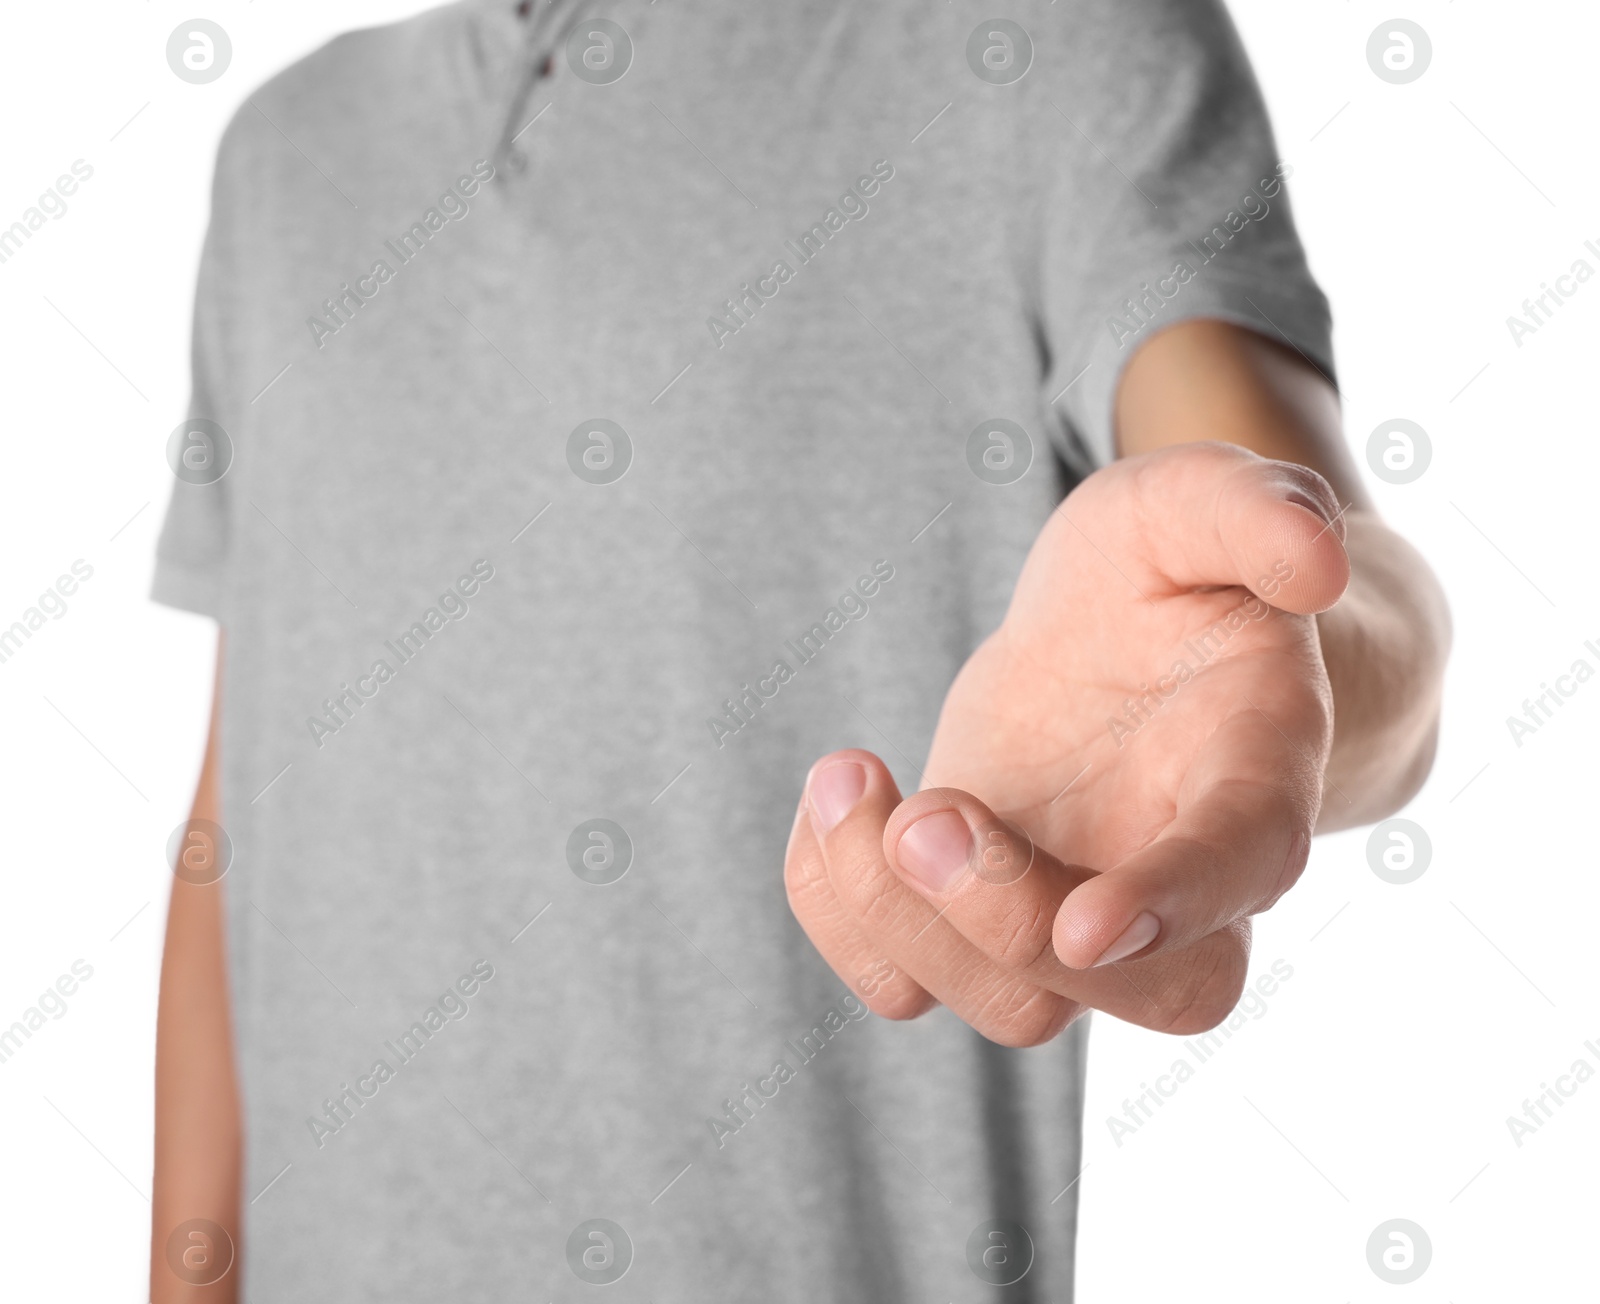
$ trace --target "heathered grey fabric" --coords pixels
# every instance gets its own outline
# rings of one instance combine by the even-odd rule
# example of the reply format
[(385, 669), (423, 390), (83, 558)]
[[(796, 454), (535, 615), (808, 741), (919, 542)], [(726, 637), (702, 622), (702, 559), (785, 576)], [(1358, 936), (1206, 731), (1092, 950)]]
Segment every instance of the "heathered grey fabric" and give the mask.
[[(816, 755), (852, 744), (876, 750), (912, 791), (947, 684), (1002, 613), (1029, 542), (1076, 477), (1112, 456), (1111, 400), (1120, 364), (1161, 323), (1212, 314), (1280, 333), (1330, 371), (1328, 311), (1301, 258), (1258, 93), (1226, 14), (1211, 0), (1070, 0), (1042, 5), (637, 0), (598, 9), (632, 39), (631, 67), (612, 83), (582, 80), (563, 40), (576, 11), (558, 6), (533, 32), (503, 3), (458, 4), (331, 42), (254, 93), (223, 140), (198, 291), (193, 412), (227, 429), (234, 461), (216, 485), (177, 485), (160, 546), (154, 596), (218, 618), (228, 633), (221, 735), (232, 995), (248, 1132), (243, 1273), (248, 1301), (577, 1300), (631, 1254), (607, 1300), (1067, 1301), (1071, 1298), (1085, 1029), (1028, 1052), (992, 1046), (942, 1009), (908, 1025), (868, 1018), (789, 914), (780, 865), (803, 776)], [(973, 30), (999, 12), (1030, 32), (1033, 65), (1009, 86), (980, 80), (966, 54)], [(1021, 1284), (989, 1286), (968, 1266), (969, 1237), (992, 1218), (1022, 1223), (1034, 1257)], [(999, 418), (1027, 431), (1033, 460), (1013, 484), (987, 484), (969, 466), (969, 434)], [(577, 431), (600, 418), (623, 429), (606, 484), (606, 450)], [(600, 818), (626, 831), (610, 853), (584, 824)], [(589, 1239), (588, 1219), (615, 1222), (627, 1239)], [(820, 224), (807, 260), (787, 245)]]

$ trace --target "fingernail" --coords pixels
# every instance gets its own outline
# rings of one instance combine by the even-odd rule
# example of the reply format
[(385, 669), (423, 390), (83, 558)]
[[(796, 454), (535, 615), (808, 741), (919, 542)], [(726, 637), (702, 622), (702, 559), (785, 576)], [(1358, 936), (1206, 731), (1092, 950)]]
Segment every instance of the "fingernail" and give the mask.
[(807, 803), (811, 809), (814, 828), (820, 836), (832, 830), (858, 802), (866, 788), (867, 775), (864, 767), (857, 762), (843, 761), (830, 764), (813, 775), (807, 791)]
[(1345, 541), (1347, 534), (1343, 510), (1331, 513), (1322, 502), (1306, 494), (1296, 491), (1287, 495), (1288, 501), (1312, 512), (1325, 521), (1327, 528), (1332, 530), (1341, 543)]
[(971, 833), (965, 820), (957, 811), (947, 809), (927, 815), (915, 822), (902, 834), (897, 847), (897, 858), (901, 867), (929, 891), (942, 893), (948, 890), (968, 867), (971, 848)]
[(1153, 913), (1145, 911), (1138, 916), (1095, 962), (1095, 967), (1116, 962), (1143, 949), (1151, 943), (1160, 931), (1160, 921)]
[(1299, 491), (1293, 491), (1287, 494), (1287, 501), (1310, 511), (1326, 522), (1332, 524), (1330, 514), (1323, 504), (1309, 495)]

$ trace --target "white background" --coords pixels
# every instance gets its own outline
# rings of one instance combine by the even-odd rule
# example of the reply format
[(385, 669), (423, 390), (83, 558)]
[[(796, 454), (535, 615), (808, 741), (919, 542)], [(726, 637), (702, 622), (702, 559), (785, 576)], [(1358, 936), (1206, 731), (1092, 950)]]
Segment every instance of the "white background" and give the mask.
[[(1395, 887), (1369, 869), (1366, 831), (1318, 840), (1306, 879), (1257, 929), (1256, 967), (1286, 960), (1294, 976), (1206, 1063), (1181, 1042), (1101, 1019), (1092, 1037), (1080, 1271), (1082, 1300), (1227, 1299), (1466, 1301), (1591, 1298), (1600, 1079), (1584, 1085), (1519, 1147), (1505, 1121), (1581, 1058), (1600, 1070), (1600, 1013), (1592, 939), (1600, 902), (1590, 830), (1600, 681), (1584, 685), (1551, 723), (1516, 746), (1505, 720), (1581, 657), (1600, 671), (1600, 604), (1595, 601), (1595, 388), (1600, 277), (1518, 349), (1505, 318), (1600, 244), (1593, 81), (1600, 23), (1593, 6), (1543, 0), (1506, 4), (1236, 1), (1233, 8), (1266, 88), (1311, 262), (1334, 304), (1348, 430), (1359, 457), (1374, 426), (1404, 416), (1429, 431), (1434, 460), (1412, 485), (1371, 484), (1380, 507), (1441, 572), (1457, 621), (1442, 748), (1431, 782), (1405, 814), (1428, 830), (1434, 857), (1420, 880)], [(0, 38), (0, 119), (7, 124), (0, 225), (10, 224), (78, 158), (95, 169), (67, 208), (0, 269), (0, 364), (7, 443), (0, 500), (0, 627), (19, 617), (76, 558), (95, 569), (68, 607), (0, 668), (6, 879), (0, 925), (0, 1027), (82, 958), (95, 974), (0, 1072), (2, 1292), (10, 1299), (145, 1300), (154, 1011), (170, 832), (187, 816), (208, 707), (214, 627), (146, 601), (152, 553), (170, 482), (162, 447), (186, 400), (189, 309), (215, 144), (228, 115), (261, 80), (340, 30), (393, 19), (422, 6), (397, 0), (8, 5)], [(222, 23), (234, 41), (233, 67), (211, 86), (180, 82), (163, 60), (168, 32), (197, 13)], [(1368, 34), (1398, 13), (1426, 27), (1434, 62), (1417, 82), (1391, 86), (1367, 67)], [(1432, 1241), (1432, 1266), (1405, 1288), (1384, 1283), (1367, 1267), (1368, 1234), (1391, 1217), (1417, 1222)], [(1135, 1133), (1114, 1139), (1106, 1120), (1181, 1056), (1199, 1068)]]

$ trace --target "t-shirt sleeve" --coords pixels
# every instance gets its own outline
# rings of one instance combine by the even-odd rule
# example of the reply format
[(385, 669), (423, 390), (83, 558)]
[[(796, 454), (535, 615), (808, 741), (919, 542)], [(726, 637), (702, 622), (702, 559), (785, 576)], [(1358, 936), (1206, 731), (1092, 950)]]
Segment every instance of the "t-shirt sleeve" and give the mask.
[(174, 482), (158, 543), (150, 597), (160, 603), (222, 620), (228, 584), (232, 506), (228, 473), (236, 450), (233, 440), (239, 424), (240, 407), (230, 358), (229, 285), (229, 216), (232, 205), (224, 172), (223, 152), (219, 152), (210, 218), (200, 260), (192, 320), (190, 396), (184, 424), (170, 434), (164, 451)]
[(1086, 472), (1116, 457), (1112, 407), (1123, 369), (1141, 344), (1169, 325), (1193, 318), (1217, 318), (1247, 326), (1296, 350), (1333, 380), (1329, 304), (1307, 267), (1283, 185), (1294, 167), (1279, 156), (1257, 82), (1233, 24), (1220, 0), (1093, 0), (1082, 7), (1100, 16), (1069, 39), (1071, 75), (1042, 78), (1041, 130), (1054, 140), (1040, 211), (1040, 308), (1048, 358), (1044, 390), (1068, 459)]

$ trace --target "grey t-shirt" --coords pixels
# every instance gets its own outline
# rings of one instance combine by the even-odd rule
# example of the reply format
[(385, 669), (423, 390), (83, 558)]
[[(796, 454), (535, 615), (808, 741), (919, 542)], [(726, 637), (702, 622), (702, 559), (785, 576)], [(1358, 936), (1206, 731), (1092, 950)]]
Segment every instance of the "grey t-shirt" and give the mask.
[(334, 40), (254, 93), (224, 137), (196, 298), (193, 419), (159, 552), (154, 597), (217, 618), (228, 631), (221, 731), (229, 963), (247, 1133), (244, 1271), (248, 1301), (576, 1300), (608, 1280), (612, 1300), (902, 1301), (1071, 1298), (1085, 1026), (1028, 1052), (993, 1046), (942, 1009), (907, 1025), (877, 1020), (814, 951), (786, 906), (781, 859), (804, 775), (814, 757), (846, 745), (874, 749), (913, 791), (947, 685), (1002, 614), (1027, 547), (1073, 481), (1113, 456), (1111, 400), (1121, 364), (1161, 325), (1201, 314), (1249, 323), (1331, 369), (1327, 307), (1303, 263), (1258, 91), (1228, 17), (1213, 0), (1063, 0), (1059, 5), (691, 1), (555, 7), (480, 0)]

